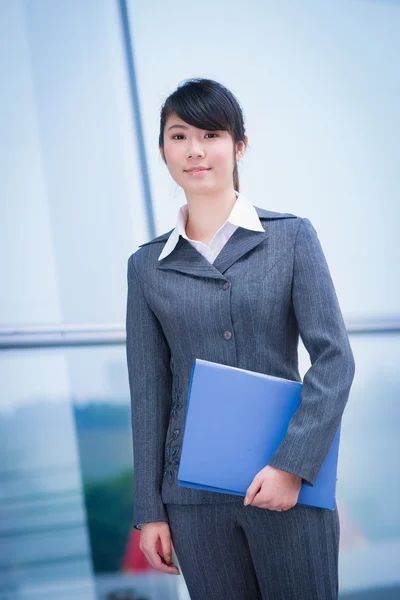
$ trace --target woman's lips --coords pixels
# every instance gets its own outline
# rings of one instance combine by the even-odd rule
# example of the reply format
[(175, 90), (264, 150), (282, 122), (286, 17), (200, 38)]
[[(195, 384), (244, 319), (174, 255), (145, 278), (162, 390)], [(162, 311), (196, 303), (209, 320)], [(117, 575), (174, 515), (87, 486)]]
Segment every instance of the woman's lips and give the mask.
[(206, 169), (196, 170), (189, 171), (185, 171), (190, 175), (195, 176), (198, 176), (207, 172), (212, 169), (210, 168)]

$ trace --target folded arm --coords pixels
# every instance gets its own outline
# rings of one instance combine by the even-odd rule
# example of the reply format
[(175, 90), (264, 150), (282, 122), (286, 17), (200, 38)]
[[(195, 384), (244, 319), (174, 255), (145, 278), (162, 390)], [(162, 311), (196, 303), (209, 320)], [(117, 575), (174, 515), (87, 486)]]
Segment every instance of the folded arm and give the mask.
[(334, 438), (347, 402), (355, 371), (355, 363), (348, 336), (329, 269), (315, 229), (309, 220), (304, 218), (300, 224), (294, 248), (294, 265), (292, 295), (293, 307), (302, 340), (310, 356), (311, 366), (304, 377), (300, 406), (291, 419), (285, 437), (268, 464), (274, 467), (300, 476), (305, 484), (313, 485)]

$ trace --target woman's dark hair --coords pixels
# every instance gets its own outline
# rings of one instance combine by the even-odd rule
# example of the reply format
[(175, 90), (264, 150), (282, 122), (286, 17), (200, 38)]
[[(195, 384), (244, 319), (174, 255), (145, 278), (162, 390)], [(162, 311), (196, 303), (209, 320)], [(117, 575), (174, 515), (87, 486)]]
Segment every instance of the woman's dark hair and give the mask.
[[(161, 109), (159, 143), (160, 147), (164, 149), (164, 128), (169, 115), (175, 114), (188, 124), (201, 129), (213, 131), (220, 130), (228, 131), (232, 136), (234, 143), (234, 157), (237, 142), (245, 142), (244, 138), (245, 132), (243, 112), (237, 99), (226, 87), (214, 80), (201, 78), (191, 78), (180, 83), (175, 91), (167, 97)], [(234, 158), (233, 182), (235, 190), (239, 191), (239, 178), (236, 160)]]

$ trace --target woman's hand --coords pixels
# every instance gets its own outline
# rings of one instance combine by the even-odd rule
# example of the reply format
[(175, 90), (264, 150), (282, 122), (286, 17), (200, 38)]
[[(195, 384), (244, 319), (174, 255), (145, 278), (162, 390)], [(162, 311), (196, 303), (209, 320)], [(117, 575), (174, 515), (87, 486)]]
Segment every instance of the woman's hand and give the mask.
[[(172, 561), (172, 552), (174, 550), (171, 538), (169, 524), (163, 520), (158, 522), (146, 523), (142, 525), (139, 547), (144, 554), (151, 565), (156, 569), (168, 574), (180, 574), (178, 567)], [(158, 551), (158, 546), (161, 542), (161, 555)]]
[(293, 507), (297, 502), (302, 482), (302, 477), (292, 474), (268, 465), (257, 473), (247, 491), (244, 505), (250, 504), (250, 505), (277, 511), (285, 511)]

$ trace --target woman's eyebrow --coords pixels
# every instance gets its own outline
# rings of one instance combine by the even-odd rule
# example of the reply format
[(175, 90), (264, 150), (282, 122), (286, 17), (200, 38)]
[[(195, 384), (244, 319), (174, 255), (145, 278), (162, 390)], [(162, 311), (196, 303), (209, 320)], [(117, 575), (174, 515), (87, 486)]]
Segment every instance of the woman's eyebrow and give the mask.
[(188, 129), (188, 126), (181, 124), (183, 125), (177, 124), (170, 126), (167, 131), (171, 130), (173, 128), (179, 128)]

